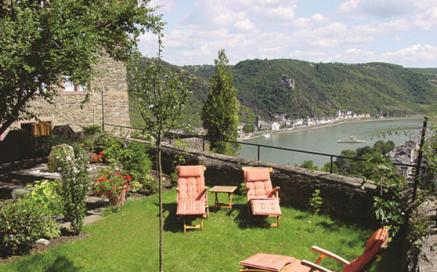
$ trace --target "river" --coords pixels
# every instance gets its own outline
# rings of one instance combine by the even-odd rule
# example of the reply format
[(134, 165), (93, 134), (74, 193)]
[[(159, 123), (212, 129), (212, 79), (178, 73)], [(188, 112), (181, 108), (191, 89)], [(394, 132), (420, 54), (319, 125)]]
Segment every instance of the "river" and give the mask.
[[(387, 141), (392, 140), (397, 146), (402, 144), (407, 140), (414, 136), (418, 137), (423, 119), (419, 118), (417, 119), (402, 119), (392, 120), (386, 119), (344, 122), (323, 127), (304, 129), (270, 135), (270, 137), (261, 136), (243, 141), (249, 143), (253, 143), (295, 149), (339, 155), (343, 149), (354, 149), (368, 145), (372, 146), (376, 141), (381, 140)], [(260, 161), (294, 165), (299, 164), (306, 160), (313, 160), (316, 165), (321, 166), (330, 161), (328, 157), (273, 149), (261, 147), (260, 152)], [(240, 157), (252, 160), (257, 160), (257, 146), (241, 145)], [(356, 143), (352, 144), (342, 143), (337, 143), (337, 140), (348, 139), (350, 136), (354, 136), (358, 139), (367, 141), (364, 143)], [(390, 131), (398, 129), (399, 133), (385, 133), (385, 135), (381, 135), (383, 131)]]

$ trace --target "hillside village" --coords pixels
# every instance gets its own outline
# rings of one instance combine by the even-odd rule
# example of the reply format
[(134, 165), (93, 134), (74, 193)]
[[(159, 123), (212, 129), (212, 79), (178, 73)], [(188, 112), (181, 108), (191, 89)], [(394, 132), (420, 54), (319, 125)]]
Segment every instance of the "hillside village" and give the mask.
[[(301, 118), (295, 119), (287, 118), (285, 114), (275, 115), (274, 117), (275, 121), (266, 121), (261, 119), (261, 117), (257, 116), (256, 121), (256, 129), (259, 131), (272, 131), (287, 130), (291, 130), (299, 128), (307, 128), (321, 126), (349, 120), (359, 120), (368, 119), (372, 118), (370, 113), (357, 114), (350, 110), (342, 112), (343, 111), (338, 110), (335, 117), (320, 117), (322, 118), (312, 117)], [(240, 132), (242, 132), (243, 124), (239, 124)]]

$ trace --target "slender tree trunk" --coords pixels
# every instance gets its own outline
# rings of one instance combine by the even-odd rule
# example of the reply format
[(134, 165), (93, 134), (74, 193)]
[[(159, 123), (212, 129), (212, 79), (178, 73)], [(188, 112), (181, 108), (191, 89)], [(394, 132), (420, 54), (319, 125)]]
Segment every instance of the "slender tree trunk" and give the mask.
[(159, 203), (159, 271), (162, 272), (164, 271), (163, 252), (163, 210), (162, 189), (162, 173), (161, 152), (161, 135), (158, 135), (157, 140), (157, 161), (158, 183), (159, 189), (158, 187)]

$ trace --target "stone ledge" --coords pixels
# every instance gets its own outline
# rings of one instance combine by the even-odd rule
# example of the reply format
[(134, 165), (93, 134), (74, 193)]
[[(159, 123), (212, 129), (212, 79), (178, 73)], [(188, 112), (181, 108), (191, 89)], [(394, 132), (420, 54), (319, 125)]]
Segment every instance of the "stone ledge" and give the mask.
[(282, 172), (289, 172), (298, 175), (302, 175), (307, 177), (316, 179), (322, 182), (333, 183), (340, 185), (354, 188), (363, 192), (368, 191), (373, 191), (377, 189), (377, 187), (373, 181), (360, 178), (351, 177), (319, 171), (311, 170), (293, 166), (249, 160), (241, 158), (218, 154), (214, 154), (202, 152), (192, 149), (186, 149), (185, 151), (165, 144), (162, 149), (172, 150), (177, 153), (189, 153), (200, 158), (218, 160), (225, 162), (239, 164), (243, 166), (251, 166), (270, 167), (274, 170), (272, 175), (273, 177)]

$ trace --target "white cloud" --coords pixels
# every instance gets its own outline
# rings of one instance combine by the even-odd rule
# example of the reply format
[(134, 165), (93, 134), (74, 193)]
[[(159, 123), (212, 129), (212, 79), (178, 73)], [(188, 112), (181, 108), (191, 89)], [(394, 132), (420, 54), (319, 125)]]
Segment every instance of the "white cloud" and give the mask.
[(251, 30), (255, 28), (254, 24), (252, 23), (250, 19), (246, 18), (247, 19), (240, 20), (235, 23), (235, 27), (242, 30)]
[(157, 12), (159, 13), (163, 13), (171, 11), (175, 9), (176, 5), (176, 0), (154, 0), (150, 1), (150, 6), (155, 7), (157, 7)]
[(383, 54), (382, 56), (386, 61), (390, 62), (394, 62), (402, 64), (406, 66), (414, 66), (431, 67), (435, 67), (437, 62), (437, 46), (432, 45), (428, 44), (414, 44), (414, 45), (394, 51), (390, 51)]
[(415, 25), (421, 28), (425, 29), (429, 29), (433, 27), (435, 25), (437, 25), (437, 4), (436, 2), (436, 6), (433, 7), (425, 10), (424, 12), (416, 16), (415, 23)]
[(378, 59), (378, 57), (376, 53), (372, 51), (355, 48), (349, 48), (344, 51), (344, 52), (337, 54), (336, 55), (332, 57), (332, 61), (338, 62), (351, 63), (359, 63), (370, 62)]
[(378, 34), (394, 32), (401, 32), (409, 30), (411, 28), (411, 24), (408, 20), (404, 19), (393, 19), (388, 21), (382, 22), (374, 22), (366, 24), (358, 25), (353, 28), (356, 33), (360, 35), (369, 34)]
[(344, 1), (340, 6), (340, 10), (344, 12), (349, 12), (353, 11), (357, 8), (360, 3), (360, 0), (346, 0), (348, 1)]
[[(406, 22), (409, 26), (413, 25), (422, 29), (429, 29), (436, 25), (437, 25), (437, 0), (345, 0), (340, 4), (339, 8), (342, 13), (349, 15), (354, 18), (359, 18), (361, 19), (369, 17), (377, 18), (379, 20), (389, 20), (394, 23), (400, 23), (399, 28), (405, 28)], [(385, 27), (384, 25), (378, 28), (382, 29)]]
[(413, 12), (416, 7), (413, 0), (345, 0), (340, 6), (340, 10), (345, 13), (355, 13), (367, 15), (384, 18), (397, 16), (403, 14)]
[[(302, 8), (297, 0), (198, 0), (186, 16), (178, 16), (178, 22), (172, 21), (171, 27), (166, 27), (164, 43), (164, 59), (175, 64), (199, 64), (212, 63), (219, 49), (225, 48), (231, 63), (250, 58), (282, 58), (287, 57), (318, 61), (363, 62), (374, 61), (387, 61), (412, 66), (435, 66), (436, 61), (433, 55), (435, 51), (435, 30), (433, 26), (437, 24), (437, 0), (426, 0), (414, 2), (407, 0), (399, 0), (399, 5), (404, 7), (414, 3), (413, 10), (406, 15), (400, 14), (387, 18), (376, 17), (365, 5), (388, 6), (394, 4), (393, 0), (380, 0), (384, 5), (379, 5), (376, 0), (354, 0), (344, 1), (340, 7), (344, 13), (339, 13), (335, 6), (334, 11), (312, 9), (304, 15), (298, 13)], [(157, 44), (153, 35), (144, 35), (140, 41), (140, 48), (147, 56), (156, 56)], [(426, 35), (418, 35), (418, 37), (427, 37), (422, 40), (412, 41), (418, 45), (411, 46), (412, 37), (419, 31), (426, 31)], [(351, 14), (368, 14), (356, 20), (344, 15), (347, 10)], [(175, 15), (176, 9), (169, 14)], [(155, 0), (159, 2), (168, 2), (163, 0)], [(434, 2), (436, 6), (429, 6)]]

